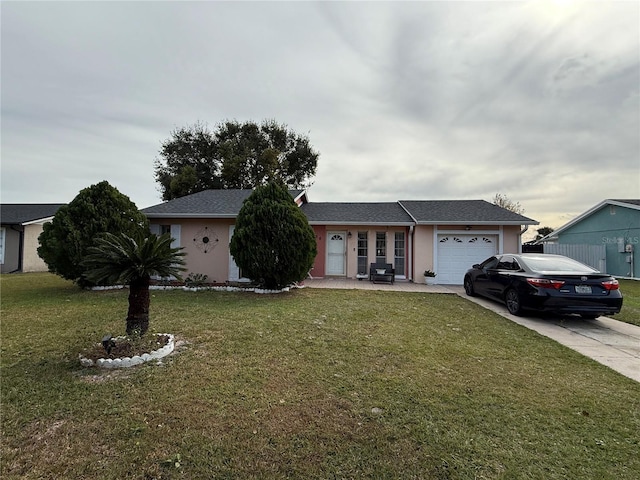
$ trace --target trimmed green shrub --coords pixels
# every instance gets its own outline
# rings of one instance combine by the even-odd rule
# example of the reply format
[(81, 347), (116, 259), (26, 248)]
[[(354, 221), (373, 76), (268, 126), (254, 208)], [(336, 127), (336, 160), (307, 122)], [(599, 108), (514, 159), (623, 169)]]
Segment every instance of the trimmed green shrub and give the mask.
[(245, 201), (238, 215), (234, 233), (230, 245), (230, 251), (236, 263), (242, 271), (243, 275), (268, 289), (277, 289), (305, 279), (312, 266), (317, 252), (315, 235), (304, 214), (293, 200), (286, 187), (281, 184), (273, 182), (264, 186), (258, 187)]
[(60, 208), (51, 222), (44, 225), (39, 240), (38, 254), (46, 263), (50, 271), (83, 287), (95, 285), (84, 277), (86, 268), (81, 264), (89, 249), (99, 235), (108, 232), (116, 234), (124, 233), (131, 236), (145, 235), (149, 233), (148, 221), (145, 215), (141, 213), (133, 202), (105, 180), (84, 189), (67, 205)]

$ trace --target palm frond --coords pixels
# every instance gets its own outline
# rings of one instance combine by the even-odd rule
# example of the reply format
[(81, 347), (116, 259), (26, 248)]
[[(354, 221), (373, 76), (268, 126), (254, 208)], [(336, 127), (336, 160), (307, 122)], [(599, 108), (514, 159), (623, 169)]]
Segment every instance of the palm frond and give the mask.
[(160, 236), (153, 234), (146, 236), (140, 235), (135, 238), (124, 234), (117, 235), (106, 233), (94, 241), (95, 245), (88, 249), (88, 253), (82, 263), (87, 269), (86, 277), (94, 283), (127, 284), (139, 279), (146, 278), (157, 275), (163, 277), (173, 276), (178, 278), (185, 269), (184, 253), (181, 248), (171, 248), (172, 239), (168, 233)]

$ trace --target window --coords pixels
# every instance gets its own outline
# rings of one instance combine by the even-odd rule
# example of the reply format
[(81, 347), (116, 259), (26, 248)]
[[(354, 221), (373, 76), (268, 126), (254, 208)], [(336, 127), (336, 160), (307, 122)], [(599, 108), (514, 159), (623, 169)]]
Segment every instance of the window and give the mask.
[(368, 249), (368, 232), (358, 232), (357, 237), (357, 273), (362, 275), (366, 275), (367, 271)]
[(480, 267), (484, 270), (490, 269), (494, 269), (497, 267), (498, 263), (498, 259), (495, 257), (491, 257), (483, 262)]
[(376, 232), (376, 263), (386, 263), (386, 232)]
[(160, 234), (162, 235), (166, 233), (172, 234), (171, 233), (171, 225), (161, 225), (160, 228)]
[(514, 258), (510, 256), (503, 256), (497, 266), (498, 270), (518, 270), (517, 265)]
[(395, 274), (401, 276), (405, 275), (405, 232), (395, 232), (394, 254), (395, 264), (394, 262), (395, 270)]
[(0, 264), (4, 264), (5, 246), (5, 238), (6, 230), (3, 226), (1, 229), (0, 227)]
[(460, 238), (456, 237), (448, 238), (450, 237), (444, 237), (438, 242), (443, 243), (452, 242), (459, 243), (463, 243), (463, 242)]

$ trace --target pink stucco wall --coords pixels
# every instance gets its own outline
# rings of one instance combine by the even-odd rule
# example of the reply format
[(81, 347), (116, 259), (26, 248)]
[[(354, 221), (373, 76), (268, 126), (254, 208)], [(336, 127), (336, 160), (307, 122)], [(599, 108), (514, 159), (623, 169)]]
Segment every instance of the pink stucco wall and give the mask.
[(317, 250), (318, 252), (311, 273), (312, 277), (324, 277), (325, 273), (326, 242), (326, 226), (313, 226), (317, 244)]
[[(149, 223), (161, 225), (180, 225), (180, 245), (184, 248), (187, 271), (183, 273), (184, 278), (191, 273), (207, 274), (209, 282), (226, 282), (229, 277), (229, 227), (234, 224), (234, 219), (164, 219), (152, 218)], [(203, 240), (205, 236), (211, 240), (205, 244)]]
[[(386, 232), (386, 253), (387, 263), (394, 263), (394, 232), (405, 231), (405, 277), (420, 282), (424, 281), (422, 273), (426, 269), (434, 269), (434, 256), (437, 249), (435, 244), (438, 233), (455, 231), (464, 234), (470, 234), (483, 232), (496, 235), (500, 238), (498, 253), (518, 253), (520, 248), (520, 226), (494, 226), (472, 225), (470, 230), (460, 225), (419, 225), (414, 227), (413, 231), (408, 227), (390, 227), (371, 225), (346, 225), (316, 225), (312, 226), (316, 238), (318, 251), (311, 274), (314, 277), (324, 277), (326, 273), (327, 251), (327, 232), (343, 232), (346, 236), (345, 262), (347, 278), (355, 278), (357, 274), (357, 252), (358, 232), (366, 231), (368, 240), (368, 253), (367, 266), (376, 261), (376, 232)], [(154, 219), (150, 223), (161, 225), (180, 225), (180, 242), (187, 254), (186, 259), (188, 269), (185, 276), (191, 273), (207, 274), (209, 281), (224, 282), (229, 279), (229, 227), (235, 223), (234, 219)], [(203, 236), (209, 237), (210, 242), (204, 245)]]
[(520, 233), (522, 229), (521, 226), (504, 226), (503, 229), (503, 252), (500, 253), (521, 253), (521, 245), (522, 241), (520, 237)]

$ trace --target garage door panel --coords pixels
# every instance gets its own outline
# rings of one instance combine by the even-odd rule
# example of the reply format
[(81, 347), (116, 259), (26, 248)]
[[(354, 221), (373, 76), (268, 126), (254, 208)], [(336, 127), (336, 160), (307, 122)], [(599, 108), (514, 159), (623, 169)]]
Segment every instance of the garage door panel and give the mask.
[(443, 284), (462, 284), (465, 272), (475, 263), (479, 263), (491, 256), (497, 253), (497, 236), (493, 235), (439, 235), (437, 252), (438, 258), (438, 270), (437, 282)]

